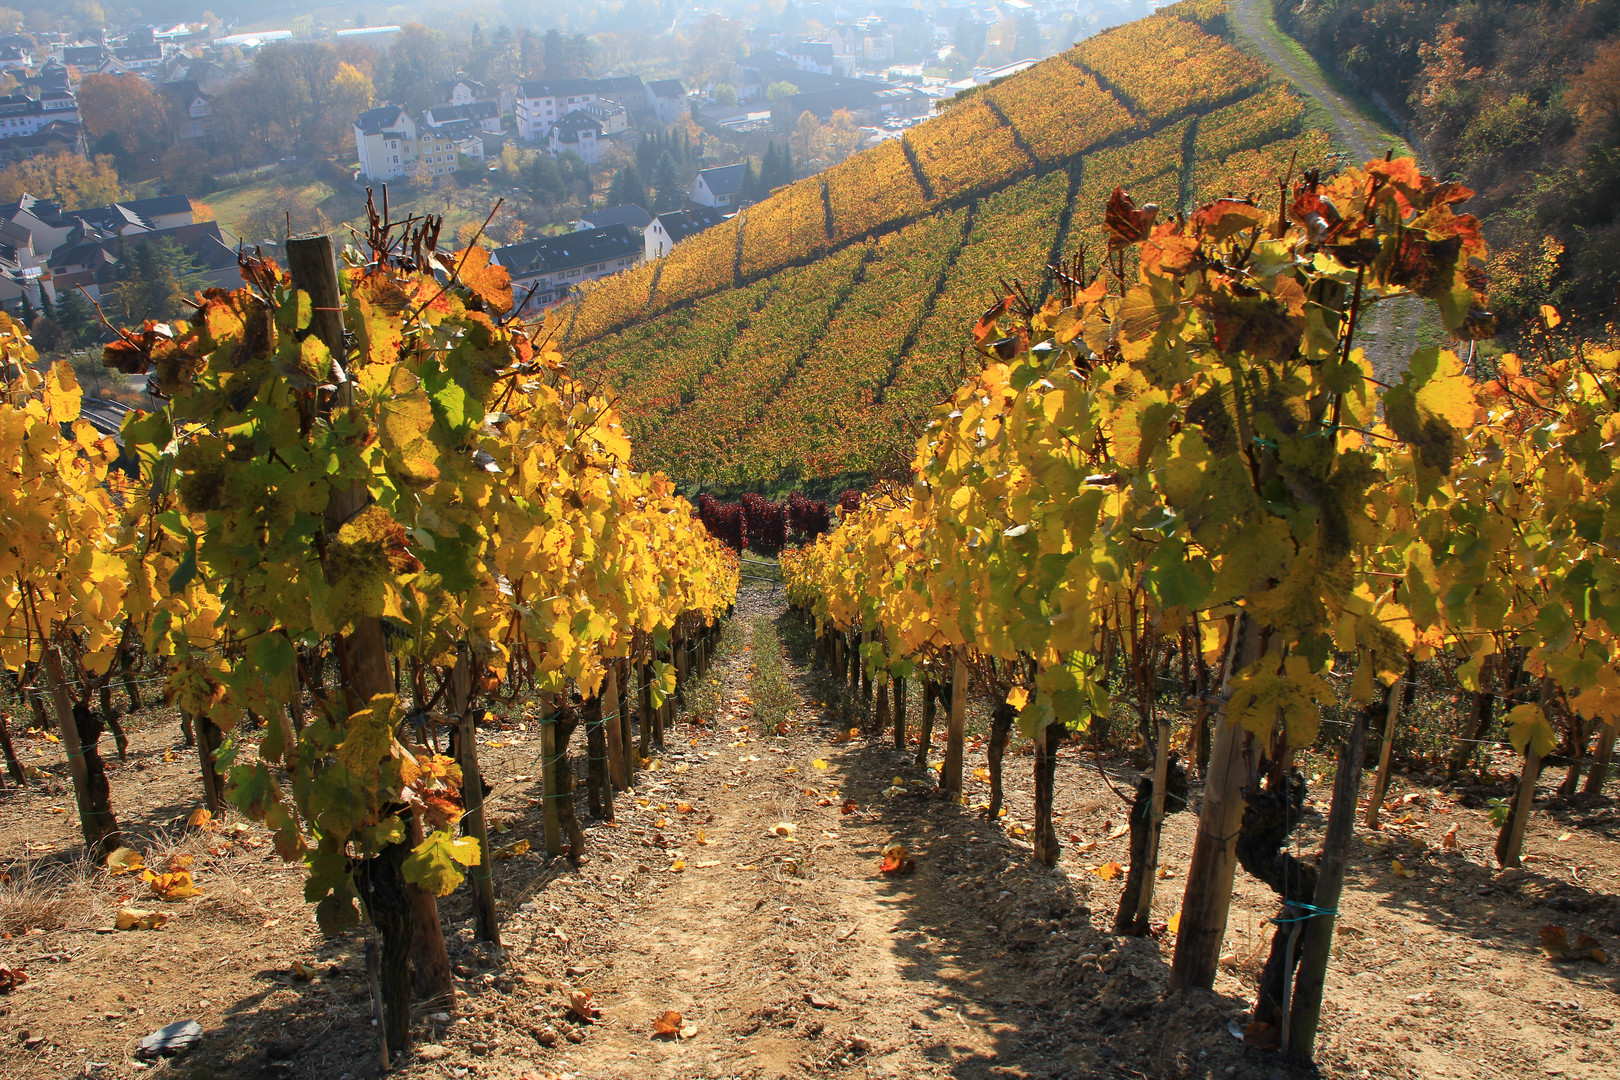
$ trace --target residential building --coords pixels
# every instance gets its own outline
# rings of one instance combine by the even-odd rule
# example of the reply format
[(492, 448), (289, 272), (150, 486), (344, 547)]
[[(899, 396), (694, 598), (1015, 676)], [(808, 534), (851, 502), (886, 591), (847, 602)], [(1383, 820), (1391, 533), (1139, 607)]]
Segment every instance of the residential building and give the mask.
[(483, 83), (460, 77), (437, 84), (439, 102), (422, 114), (422, 124), (436, 128), (468, 124), (486, 132), (497, 134), (502, 130), (502, 108), (498, 97), (490, 92)]
[(694, 180), (689, 192), (690, 201), (703, 207), (734, 207), (740, 199), (746, 164), (735, 164), (700, 170)]
[(56, 119), (76, 123), (78, 119), (76, 103), (71, 93), (51, 91), (51, 107), (47, 110), (46, 101), (19, 93), (0, 97), (0, 140), (35, 134)]
[(646, 95), (649, 107), (659, 122), (667, 125), (672, 124), (684, 113), (688, 110), (688, 92), (680, 80), (656, 80), (646, 85)]
[(33, 67), (34, 61), (32, 52), (26, 48), (15, 45), (0, 46), (0, 72), (11, 71), (25, 72)]
[[(418, 171), (429, 176), (443, 176), (454, 172), (460, 167), (458, 139), (448, 133), (429, 127), (418, 128), (416, 151)], [(477, 158), (482, 159), (481, 143)]]
[(186, 79), (181, 81), (158, 84), (157, 91), (167, 104), (174, 141), (179, 144), (210, 144), (216, 132), (216, 120), (213, 109), (213, 97), (203, 91), (195, 81)]
[[(486, 155), (480, 127), (472, 119), (444, 120), (436, 126), (427, 122), (427, 114), (418, 122), (397, 105), (390, 104), (362, 112), (353, 126), (360, 172), (366, 179), (383, 181), (418, 174), (433, 177), (447, 175), (462, 167), (465, 158), (482, 163)], [(452, 111), (466, 106), (445, 106)]]
[(595, 80), (585, 79), (524, 81), (519, 84), (515, 104), (516, 124), (519, 138), (527, 142), (536, 142), (549, 139), (552, 125), (579, 106), (596, 103), (599, 96)]
[(633, 113), (650, 107), (645, 85), (639, 75), (601, 77), (594, 80), (598, 96), (614, 100)]
[(50, 121), (32, 134), (0, 139), (0, 165), (29, 160), (38, 156), (59, 153), (84, 154), (86, 149), (82, 126), (74, 122), (60, 121)]
[(599, 122), (583, 110), (577, 110), (567, 114), (552, 124), (547, 136), (547, 150), (553, 158), (570, 151), (577, 153), (592, 168), (599, 162), (608, 143)]
[(111, 54), (103, 44), (85, 45), (67, 46), (62, 51), (62, 62), (65, 66), (78, 69), (82, 74), (99, 70), (102, 64)]
[(511, 277), (514, 293), (526, 311), (546, 306), (565, 298), (582, 284), (637, 266), (642, 262), (643, 248), (641, 239), (625, 224), (614, 225), (528, 241), (495, 249), (490, 261), (507, 268)]
[(417, 125), (401, 107), (391, 104), (361, 112), (354, 126), (357, 156), (361, 174), (370, 180), (387, 180), (407, 175), (414, 171), (416, 160)]
[(641, 235), (651, 223), (652, 217), (647, 210), (637, 204), (626, 204), (589, 211), (585, 217), (575, 223), (575, 231), (584, 231), (622, 224), (629, 228), (637, 235)]
[(713, 208), (694, 208), (663, 213), (654, 218), (645, 230), (643, 238), (644, 259), (649, 262), (667, 254), (683, 240), (724, 220), (725, 215)]
[(599, 98), (596, 102), (582, 106), (577, 110), (597, 121), (604, 136), (613, 136), (625, 132), (630, 127), (628, 111), (623, 105), (609, 98)]
[(502, 129), (499, 103), (493, 99), (462, 104), (442, 104), (433, 106), (422, 113), (422, 123), (427, 127), (439, 129), (464, 123), (490, 133), (499, 133)]

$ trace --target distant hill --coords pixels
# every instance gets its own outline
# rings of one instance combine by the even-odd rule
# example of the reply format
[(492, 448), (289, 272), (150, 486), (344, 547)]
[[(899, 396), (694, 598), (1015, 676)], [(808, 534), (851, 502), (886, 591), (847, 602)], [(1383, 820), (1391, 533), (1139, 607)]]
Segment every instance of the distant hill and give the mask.
[(1335, 4), (1281, 0), (1277, 16), (1323, 63), (1375, 98), (1402, 125), (1438, 175), (1459, 179), (1479, 192), (1469, 209), (1481, 215), (1491, 252), (1491, 300), (1504, 329), (1513, 334), (1549, 300), (1589, 326), (1613, 318), (1620, 300), (1620, 4), (1613, 0), (1424, 0), (1396, 5), (1378, 0), (1345, 0)]
[(1301, 100), (1264, 65), (1225, 40), (1224, 0), (1190, 0), (1095, 37), (1031, 69), (953, 100), (941, 115), (816, 177), (795, 183), (660, 260), (594, 286), (557, 323), (565, 351), (579, 371), (616, 387), (642, 468), (661, 469), (682, 480), (732, 486), (858, 474), (906, 460), (920, 418), (956, 385), (970, 325), (1006, 279), (1041, 292), (1048, 264), (1084, 251), (1093, 264), (1104, 250), (1102, 210), (1115, 185), (1170, 212), (1228, 193), (1254, 194), (1274, 206), (1282, 173), (1323, 164), (1332, 152), (1326, 134), (1307, 128)]

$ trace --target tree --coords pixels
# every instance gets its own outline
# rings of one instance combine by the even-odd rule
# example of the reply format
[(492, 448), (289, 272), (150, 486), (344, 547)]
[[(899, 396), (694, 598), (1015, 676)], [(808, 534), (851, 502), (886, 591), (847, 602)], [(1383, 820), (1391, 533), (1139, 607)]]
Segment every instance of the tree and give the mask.
[(375, 100), (375, 89), (370, 77), (352, 64), (340, 61), (334, 81), (332, 104), (334, 111), (349, 119), (371, 106)]
[(443, 33), (415, 23), (407, 23), (401, 30), (389, 52), (388, 99), (416, 113), (434, 103), (435, 84), (454, 75), (455, 65)]
[(39, 315), (26, 288), (21, 291), (20, 304), (20, 322), (26, 328), (31, 328)]
[(549, 79), (561, 78), (566, 62), (565, 58), (566, 42), (560, 30), (551, 27), (544, 35), (541, 60), (545, 77)]
[(685, 200), (686, 191), (681, 183), (675, 160), (670, 153), (666, 152), (661, 155), (655, 168), (653, 179), (654, 197), (654, 211), (660, 212), (678, 209)]
[(99, 323), (92, 307), (79, 290), (73, 288), (58, 296), (56, 321), (65, 336), (67, 347), (72, 348), (84, 346), (94, 341), (99, 335)]
[(589, 39), (582, 34), (576, 34), (568, 40), (564, 53), (564, 71), (561, 78), (590, 78), (594, 70), (594, 47)]
[(734, 107), (738, 104), (739, 98), (736, 87), (728, 83), (722, 83), (715, 86), (712, 95), (715, 102), (724, 107)]
[(129, 152), (155, 145), (167, 126), (167, 109), (163, 101), (142, 78), (135, 74), (115, 75), (92, 74), (85, 77), (78, 92), (79, 111), (86, 131), (95, 138), (113, 137)]
[(64, 151), (10, 164), (0, 171), (0, 199), (15, 201), (24, 193), (61, 202), (66, 209), (74, 210), (106, 205), (126, 196), (110, 156), (98, 156), (88, 159)]
[(774, 105), (786, 98), (800, 93), (799, 87), (794, 84), (784, 80), (771, 83), (767, 88), (766, 93), (767, 100)]
[(1590, 62), (1577, 77), (1571, 79), (1564, 97), (1565, 103), (1579, 118), (1582, 135), (1590, 140), (1611, 139), (1620, 136), (1620, 38), (1599, 48)]
[(205, 279), (190, 255), (172, 240), (131, 238), (120, 244), (118, 266), (109, 306), (124, 324), (137, 325), (148, 319), (163, 321), (177, 317), (184, 309), (184, 301), (204, 287)]
[(646, 197), (647, 187), (635, 163), (630, 163), (615, 171), (606, 194), (609, 205), (641, 204)]

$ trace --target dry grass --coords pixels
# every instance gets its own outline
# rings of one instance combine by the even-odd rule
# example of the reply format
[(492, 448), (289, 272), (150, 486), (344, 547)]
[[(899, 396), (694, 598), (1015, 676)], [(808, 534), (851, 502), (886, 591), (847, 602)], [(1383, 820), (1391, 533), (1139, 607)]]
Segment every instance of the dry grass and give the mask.
[(81, 928), (97, 924), (107, 906), (105, 897), (96, 889), (96, 878), (104, 878), (104, 873), (88, 860), (66, 863), (39, 860), (17, 862), (0, 872), (0, 932), (15, 937), (34, 931), (54, 931)]

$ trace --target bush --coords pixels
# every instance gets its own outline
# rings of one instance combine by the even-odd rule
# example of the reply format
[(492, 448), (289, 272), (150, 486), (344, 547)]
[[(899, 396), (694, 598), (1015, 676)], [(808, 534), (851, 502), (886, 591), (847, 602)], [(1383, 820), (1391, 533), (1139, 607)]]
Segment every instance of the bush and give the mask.
[(746, 493), (741, 497), (748, 545), (756, 552), (766, 555), (777, 555), (786, 544), (787, 514), (784, 504), (772, 501), (754, 493)]
[(812, 541), (829, 530), (831, 511), (824, 501), (810, 499), (795, 491), (790, 495), (787, 505), (788, 520), (793, 530), (805, 541)]

